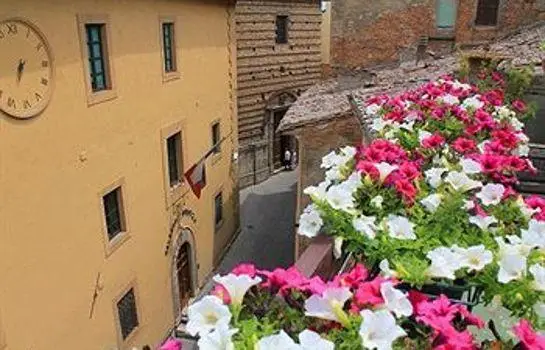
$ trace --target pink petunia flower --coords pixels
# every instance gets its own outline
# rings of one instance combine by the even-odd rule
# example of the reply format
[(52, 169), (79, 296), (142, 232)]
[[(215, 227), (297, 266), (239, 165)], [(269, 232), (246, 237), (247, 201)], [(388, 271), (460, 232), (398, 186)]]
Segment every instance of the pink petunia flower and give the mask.
[(243, 275), (247, 275), (253, 278), (254, 277), (256, 276), (257, 272), (255, 265), (248, 263), (243, 263), (238, 265), (230, 272), (238, 276)]
[(369, 282), (365, 282), (360, 284), (358, 288), (354, 293), (353, 302), (358, 309), (358, 310), (367, 305), (374, 306), (380, 305), (384, 304), (384, 300), (381, 293), (380, 287), (384, 281), (389, 281), (379, 276), (373, 280)]
[(364, 160), (357, 162), (356, 167), (357, 171), (358, 171), (364, 174), (368, 174), (373, 180), (375, 180), (379, 179), (380, 175), (379, 171), (376, 167), (373, 162), (367, 161), (362, 161)]
[(527, 107), (525, 102), (517, 99), (512, 102), (512, 107), (517, 111), (521, 113), (525, 113), (527, 111)]
[(409, 181), (404, 179), (400, 179), (400, 180), (395, 181), (395, 187), (398, 193), (400, 193), (405, 201), (409, 203), (413, 203), (415, 199), (417, 192), (417, 191), (414, 185)]
[(227, 290), (220, 284), (216, 284), (214, 288), (211, 293), (211, 295), (213, 295), (217, 297), (223, 301), (223, 303), (227, 305), (231, 303), (231, 299), (229, 294)]
[(525, 349), (530, 350), (545, 350), (545, 337), (538, 334), (534, 331), (530, 323), (526, 320), (522, 319), (518, 324), (513, 327), (513, 331), (517, 337), (525, 347)]
[(182, 350), (182, 343), (180, 340), (176, 339), (169, 339), (164, 343), (163, 343), (159, 349), (162, 350)]
[(468, 138), (460, 137), (459, 136), (452, 144), (452, 148), (458, 152), (462, 154), (467, 154), (465, 153), (473, 152), (476, 148), (476, 142), (473, 140)]
[(344, 273), (335, 277), (333, 281), (334, 286), (343, 287), (357, 288), (360, 283), (365, 281), (369, 276), (367, 268), (363, 264), (359, 263), (349, 272)]
[(422, 140), (422, 145), (424, 148), (433, 149), (441, 147), (445, 142), (445, 140), (443, 136), (442, 137), (440, 133), (434, 133), (433, 135)]

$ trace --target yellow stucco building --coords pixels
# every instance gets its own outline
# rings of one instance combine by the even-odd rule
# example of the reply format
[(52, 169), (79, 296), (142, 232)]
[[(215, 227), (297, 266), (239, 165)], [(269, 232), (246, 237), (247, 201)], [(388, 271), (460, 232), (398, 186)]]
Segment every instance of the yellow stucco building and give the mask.
[[(235, 45), (231, 22), (234, 6), (227, 0), (142, 0), (122, 1), (100, 0), (1, 0), (0, 9), (0, 350), (126, 349), (157, 346), (173, 328), (185, 303), (204, 281), (238, 228), (238, 203), (236, 158)], [(206, 184), (199, 198), (192, 192), (184, 173), (205, 156)], [(200, 181), (199, 170), (192, 181)]]

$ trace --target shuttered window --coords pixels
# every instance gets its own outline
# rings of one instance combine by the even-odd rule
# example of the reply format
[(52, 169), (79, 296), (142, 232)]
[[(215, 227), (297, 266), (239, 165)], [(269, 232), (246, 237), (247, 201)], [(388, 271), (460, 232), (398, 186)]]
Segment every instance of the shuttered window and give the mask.
[(218, 226), (220, 225), (223, 219), (223, 201), (222, 194), (221, 192), (215, 196), (215, 225)]
[(124, 341), (138, 326), (139, 322), (136, 306), (136, 301), (133, 287), (117, 302), (117, 308), (120, 326), (121, 334)]
[(485, 26), (493, 26), (497, 25), (498, 18), (499, 0), (479, 0), (478, 2), (476, 16), (475, 24)]
[(175, 51), (174, 38), (175, 33), (174, 32), (174, 23), (168, 22), (162, 23), (163, 42), (163, 46), (164, 68), (165, 72), (172, 72), (176, 71)]
[(181, 141), (181, 133), (177, 131), (177, 133), (167, 138), (167, 148), (168, 168), (169, 182), (171, 187), (178, 185), (181, 181), (182, 169), (182, 164)]
[(103, 196), (103, 203), (107, 232), (109, 240), (111, 240), (119, 234), (124, 231), (124, 225), (123, 210), (121, 192), (121, 187), (119, 187)]
[(220, 124), (221, 123), (217, 122), (212, 125), (212, 138), (213, 152), (216, 153), (220, 153), (221, 149), (220, 140)]
[(105, 65), (105, 45), (104, 41), (105, 35), (104, 31), (105, 29), (105, 24), (86, 24), (85, 27), (87, 38), (88, 55), (90, 74), (90, 79), (92, 90), (96, 92), (97, 91), (105, 90), (109, 89), (109, 79), (106, 66)]
[(280, 15), (276, 17), (276, 43), (281, 44), (289, 43), (288, 42), (288, 27), (289, 17), (284, 15)]

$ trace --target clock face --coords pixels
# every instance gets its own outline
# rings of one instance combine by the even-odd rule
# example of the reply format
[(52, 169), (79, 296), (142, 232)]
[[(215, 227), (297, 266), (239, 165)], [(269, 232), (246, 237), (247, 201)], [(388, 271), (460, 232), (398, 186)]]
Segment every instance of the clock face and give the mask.
[(0, 60), (0, 110), (11, 116), (18, 118), (31, 118), (44, 110), (48, 103), (52, 92), (53, 74), (52, 58), (49, 47), (44, 37), (35, 26), (21, 19), (7, 19), (0, 22), (0, 50), (2, 58)]

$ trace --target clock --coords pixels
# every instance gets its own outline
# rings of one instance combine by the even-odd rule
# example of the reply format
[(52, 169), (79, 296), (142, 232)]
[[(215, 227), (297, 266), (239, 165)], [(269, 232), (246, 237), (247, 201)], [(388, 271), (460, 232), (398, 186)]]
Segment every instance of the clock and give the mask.
[(0, 20), (0, 110), (14, 118), (25, 119), (36, 116), (46, 108), (52, 94), (53, 82), (53, 60), (49, 46), (40, 30), (28, 21), (18, 18)]

